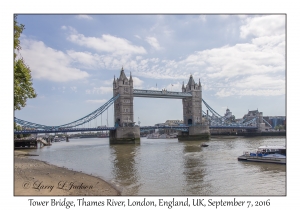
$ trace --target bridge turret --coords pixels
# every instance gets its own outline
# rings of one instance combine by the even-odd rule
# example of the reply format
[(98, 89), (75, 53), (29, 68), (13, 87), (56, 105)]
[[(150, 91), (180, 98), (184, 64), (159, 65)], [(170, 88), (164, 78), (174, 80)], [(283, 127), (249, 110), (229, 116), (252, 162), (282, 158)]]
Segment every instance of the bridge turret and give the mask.
[(115, 74), (114, 76), (113, 85), (114, 89), (116, 86)]
[(134, 125), (133, 106), (133, 82), (131, 72), (130, 75), (130, 79), (127, 78), (124, 71), (123, 66), (120, 72), (120, 75), (116, 82), (116, 86), (114, 86), (114, 96), (120, 93), (120, 97), (115, 101), (114, 105), (115, 121), (115, 125), (120, 127), (127, 126), (132, 126)]
[(184, 86), (184, 82), (183, 80), (182, 88), (182, 92), (186, 92), (186, 90)]
[(192, 75), (191, 74), (188, 82), (188, 83), (186, 87), (187, 90), (191, 90), (194, 89), (195, 82)]
[(199, 84), (195, 83), (195, 82), (192, 75), (191, 74), (188, 82), (185, 88), (183, 84), (182, 91), (183, 92), (189, 92), (192, 94), (192, 98), (187, 98), (182, 100), (183, 106), (183, 116), (184, 124), (188, 125), (201, 124), (202, 124), (202, 89), (200, 85), (200, 78), (199, 80)]
[(130, 76), (129, 83), (132, 87), (133, 85), (133, 81), (132, 76), (130, 71)]

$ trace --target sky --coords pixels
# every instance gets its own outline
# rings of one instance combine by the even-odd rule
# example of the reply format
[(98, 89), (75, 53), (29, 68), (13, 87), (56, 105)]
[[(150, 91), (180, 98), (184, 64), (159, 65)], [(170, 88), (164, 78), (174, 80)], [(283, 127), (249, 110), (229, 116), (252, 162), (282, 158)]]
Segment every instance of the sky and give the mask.
[[(14, 113), (16, 118), (36, 123), (52, 126), (60, 125), (74, 121), (92, 112), (113, 97), (112, 84), (114, 76), (119, 77), (122, 66), (128, 79), (131, 71), (133, 79), (134, 89), (141, 89), (181, 91), (182, 83), (187, 83), (191, 74), (196, 82), (201, 81), (203, 99), (216, 111), (221, 115), (225, 114), (227, 107), (236, 118), (242, 118), (249, 110), (259, 110), (265, 116), (286, 116), (286, 18), (285, 14), (269, 15), (217, 15), (205, 14), (167, 15), (118, 15), (74, 14), (62, 15), (20, 14), (17, 19), (19, 23), (24, 24), (25, 28), (20, 39), (22, 49), (20, 53), (31, 70), (33, 85), (38, 98), (28, 99), (26, 107)], [(134, 120), (142, 126), (165, 122), (167, 120), (183, 120), (182, 101), (177, 99), (134, 98)], [(113, 107), (88, 125), (93, 127), (103, 125), (113, 126)], [(202, 109), (206, 111), (204, 104)]]

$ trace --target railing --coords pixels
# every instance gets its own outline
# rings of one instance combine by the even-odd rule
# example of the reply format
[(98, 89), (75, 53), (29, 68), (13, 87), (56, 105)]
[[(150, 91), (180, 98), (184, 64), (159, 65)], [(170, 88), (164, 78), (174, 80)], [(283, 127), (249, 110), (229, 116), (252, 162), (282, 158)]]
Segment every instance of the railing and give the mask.
[(56, 129), (36, 130), (22, 130), (14, 131), (14, 134), (29, 134), (46, 133), (62, 133), (79, 132), (97, 131), (114, 130), (117, 128), (113, 127), (99, 127), (97, 128), (76, 128), (66, 129), (62, 128)]
[(19, 119), (15, 117), (14, 120), (15, 122), (23, 127), (31, 128), (35, 129), (52, 130), (62, 128), (66, 129), (71, 128), (82, 125), (94, 119), (100, 115), (105, 111), (113, 104), (115, 100), (119, 98), (119, 94), (112, 98), (107, 102), (103, 105), (91, 113), (75, 121), (65, 124), (57, 126), (49, 126), (33, 123)]
[(192, 97), (192, 95), (191, 93), (183, 92), (175, 92), (164, 90), (160, 91), (154, 90), (147, 90), (133, 89), (133, 96), (136, 97), (143, 97), (160, 98), (168, 98), (181, 99), (189, 97)]

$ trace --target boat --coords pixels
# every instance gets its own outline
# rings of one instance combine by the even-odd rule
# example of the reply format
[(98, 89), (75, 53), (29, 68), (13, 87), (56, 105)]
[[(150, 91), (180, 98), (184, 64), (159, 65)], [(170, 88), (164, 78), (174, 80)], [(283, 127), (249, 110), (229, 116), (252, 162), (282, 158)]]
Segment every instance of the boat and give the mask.
[(147, 139), (159, 139), (160, 137), (161, 136), (157, 133), (151, 133), (153, 134), (149, 134), (147, 137)]
[(60, 142), (60, 138), (57, 137), (59, 136), (55, 136), (54, 138), (54, 142)]
[(210, 145), (208, 145), (204, 143), (203, 144), (202, 142), (201, 147), (208, 147)]
[(284, 146), (260, 146), (257, 150), (256, 152), (243, 152), (243, 155), (239, 156), (238, 159), (240, 161), (249, 161), (260, 162), (271, 163), (286, 164), (286, 147)]

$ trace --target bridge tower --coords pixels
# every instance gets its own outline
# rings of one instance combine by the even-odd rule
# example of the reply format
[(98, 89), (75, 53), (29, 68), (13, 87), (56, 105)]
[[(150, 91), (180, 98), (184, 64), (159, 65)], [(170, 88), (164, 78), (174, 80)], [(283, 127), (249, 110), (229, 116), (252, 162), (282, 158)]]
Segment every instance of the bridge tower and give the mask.
[(136, 143), (139, 143), (140, 139), (140, 132), (139, 127), (135, 126), (134, 118), (133, 105), (133, 80), (131, 74), (129, 80), (126, 76), (123, 67), (122, 67), (119, 78), (115, 79), (114, 77), (113, 86), (113, 96), (120, 95), (118, 99), (114, 103), (114, 121), (116, 129), (115, 131), (110, 131), (110, 143), (113, 144)]
[(188, 98), (182, 99), (183, 109), (183, 120), (185, 125), (189, 125), (189, 131), (187, 132), (180, 132), (178, 136), (179, 141), (180, 140), (194, 140), (209, 139), (210, 135), (209, 126), (203, 121), (202, 116), (202, 88), (201, 83), (199, 78), (199, 84), (195, 83), (195, 82), (192, 75), (191, 74), (188, 82), (186, 86), (182, 85), (182, 92), (188, 92), (192, 94), (192, 97)]
[(189, 92), (193, 95), (191, 96), (193, 97), (189, 98), (182, 99), (183, 109), (183, 120), (185, 125), (201, 124), (202, 122), (202, 87), (199, 78), (199, 82), (197, 85), (194, 80), (192, 74), (189, 79), (188, 83), (184, 88), (184, 84), (183, 82), (182, 88), (182, 92)]

